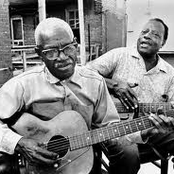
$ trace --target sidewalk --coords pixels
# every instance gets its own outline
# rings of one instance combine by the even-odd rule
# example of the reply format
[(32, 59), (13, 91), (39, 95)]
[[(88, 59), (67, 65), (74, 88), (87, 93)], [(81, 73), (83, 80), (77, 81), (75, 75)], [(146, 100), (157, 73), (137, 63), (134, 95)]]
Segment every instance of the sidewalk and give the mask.
[[(160, 169), (153, 164), (151, 163), (147, 163), (142, 165), (141, 166), (141, 167), (138, 173), (139, 174), (160, 174)], [(171, 158), (169, 161), (168, 174), (174, 174), (173, 163), (171, 162)]]
[[(161, 174), (160, 168), (159, 168), (153, 164), (151, 163), (145, 163), (147, 164), (142, 164), (140, 169), (138, 173), (139, 174)], [(169, 163), (168, 170), (168, 174), (174, 174), (173, 162), (172, 162), (170, 158)], [(104, 155), (103, 153), (103, 158), (108, 165), (108, 161), (107, 159)]]

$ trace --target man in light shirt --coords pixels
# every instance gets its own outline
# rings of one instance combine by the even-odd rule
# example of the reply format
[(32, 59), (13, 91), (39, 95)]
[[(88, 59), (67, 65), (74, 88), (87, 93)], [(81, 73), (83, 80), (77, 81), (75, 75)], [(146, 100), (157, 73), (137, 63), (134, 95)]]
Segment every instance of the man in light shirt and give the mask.
[[(81, 124), (73, 125), (73, 121), (77, 119), (80, 115), (84, 120), (89, 130), (120, 122), (119, 121), (119, 116), (108, 91), (104, 79), (97, 73), (85, 67), (76, 66), (77, 56), (77, 44), (70, 26), (63, 20), (56, 18), (49, 18), (42, 21), (37, 27), (35, 31), (36, 51), (45, 65), (36, 67), (13, 78), (4, 84), (0, 90), (0, 151), (9, 154), (20, 153), (27, 160), (30, 172), (34, 174), (38, 173), (38, 168), (40, 173), (57, 173), (69, 170), (71, 174), (76, 174), (81, 173), (86, 174), (91, 171), (93, 162), (92, 158), (86, 159), (85, 152), (71, 159), (58, 158), (60, 154), (53, 150), (45, 148), (45, 142), (42, 142), (42, 139), (52, 133), (52, 129), (61, 132), (64, 124), (66, 132), (68, 128), (67, 125), (74, 127), (78, 125), (80, 130)], [(156, 128), (136, 133), (132, 136), (124, 137), (131, 143), (144, 143), (142, 138), (146, 140), (149, 133), (163, 130), (165, 125), (159, 126), (158, 117), (154, 115), (150, 118), (157, 129)], [(122, 147), (125, 144), (120, 144), (121, 139), (115, 140), (114, 141), (108, 140), (106, 144), (115, 148), (112, 151), (114, 161), (122, 161), (122, 156), (125, 155)], [(110, 173), (124, 174), (132, 173), (140, 168), (129, 165), (121, 167), (126, 168), (123, 173), (122, 170), (118, 171), (111, 170)], [(162, 114), (161, 119), (168, 125), (169, 121), (164, 119)], [(70, 118), (64, 122), (62, 120), (70, 114)], [(52, 120), (52, 126), (46, 127), (50, 120)], [(66, 161), (64, 166), (59, 167), (62, 161)], [(76, 165), (70, 169), (66, 169), (72, 165)], [(58, 122), (54, 121), (55, 118), (59, 118)], [(64, 148), (65, 144), (57, 148)], [(87, 166), (82, 163), (87, 161)], [(81, 164), (76, 162), (81, 160)], [(62, 143), (66, 142), (64, 138)], [(71, 134), (75, 133), (72, 130)], [(46, 145), (49, 147), (49, 143)]]
[[(166, 42), (168, 35), (168, 28), (164, 22), (161, 19), (155, 18), (149, 20), (145, 25), (140, 34), (135, 47), (126, 47), (116, 48), (104, 54), (95, 60), (89, 63), (87, 66), (98, 71), (99, 74), (105, 77), (107, 85), (109, 89), (113, 96), (114, 101), (117, 102), (117, 97), (126, 108), (133, 111), (134, 110), (136, 114), (138, 109), (138, 103), (145, 103), (149, 104), (153, 103), (166, 102), (174, 102), (174, 68), (168, 63), (161, 58), (158, 54), (158, 52), (163, 46)], [(173, 153), (174, 145), (173, 122), (173, 118), (169, 118), (165, 118), (171, 120), (171, 131), (157, 134), (149, 138), (148, 142), (154, 149), (159, 154), (163, 154), (163, 152), (169, 153)], [(130, 146), (126, 147), (128, 152), (130, 150), (130, 161), (133, 155), (139, 157), (138, 153), (131, 154), (132, 149), (137, 149), (137, 144)], [(146, 112), (149, 106), (143, 110)], [(137, 166), (139, 166), (139, 162), (137, 160)], [(165, 107), (164, 110), (169, 108)], [(171, 104), (169, 103), (169, 107)], [(150, 112), (151, 110), (147, 111)], [(137, 152), (136, 150), (133, 151)]]

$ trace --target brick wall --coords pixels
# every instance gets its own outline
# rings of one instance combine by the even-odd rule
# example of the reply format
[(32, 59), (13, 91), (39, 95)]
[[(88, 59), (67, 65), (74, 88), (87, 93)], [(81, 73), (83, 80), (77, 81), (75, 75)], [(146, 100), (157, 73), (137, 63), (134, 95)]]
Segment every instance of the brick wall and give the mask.
[(102, 45), (102, 9), (101, 0), (96, 0), (98, 1), (93, 0), (89, 0), (87, 4), (85, 0), (84, 3), (84, 8), (85, 26), (85, 39), (86, 45), (88, 45), (89, 39), (89, 33), (90, 35), (90, 44), (99, 44), (101, 49)]
[[(127, 20), (126, 11), (125, 0), (102, 0), (102, 15), (103, 13), (102, 20), (102, 25), (103, 33), (102, 31), (103, 37), (103, 42), (102, 40), (103, 46), (103, 53), (117, 47), (125, 46), (126, 42), (126, 32)], [(122, 2), (122, 6), (119, 6), (119, 2)]]
[(35, 45), (34, 35), (35, 27), (34, 20), (35, 16), (29, 16), (31, 15), (23, 17), (23, 21), (24, 33), (24, 44), (27, 45)]
[(2, 84), (12, 77), (12, 71), (9, 70), (9, 66), (10, 68), (12, 64), (11, 55), (11, 41), (10, 37), (9, 20), (9, 15), (8, 4), (8, 0), (0, 0), (0, 86), (2, 86)]

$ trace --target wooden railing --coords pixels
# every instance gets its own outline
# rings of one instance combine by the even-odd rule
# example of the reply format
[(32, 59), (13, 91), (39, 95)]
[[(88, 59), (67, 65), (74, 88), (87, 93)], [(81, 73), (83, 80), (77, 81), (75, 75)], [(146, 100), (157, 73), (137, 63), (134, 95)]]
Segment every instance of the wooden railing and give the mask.
[[(99, 46), (101, 45), (97, 44), (91, 44), (90, 46), (90, 50), (88, 46), (86, 46), (86, 62), (96, 59), (98, 56), (99, 58)], [(79, 49), (80, 45), (78, 45), (78, 61), (76, 61), (80, 64), (81, 63), (80, 54), (80, 47)]]
[[(25, 71), (29, 68), (33, 66), (39, 65), (43, 63), (42, 62), (38, 56), (35, 52), (35, 45), (28, 45), (24, 46), (15, 46), (11, 48), (12, 54), (12, 64), (14, 69), (20, 73)], [(99, 55), (99, 44), (91, 44), (90, 49), (89, 49), (87, 45), (86, 50), (86, 62), (90, 61), (98, 57)], [(78, 49), (78, 59), (77, 63), (81, 63), (80, 55), (79, 51), (80, 49)], [(77, 47), (79, 48), (79, 46)], [(18, 72), (17, 73), (18, 75)]]
[(37, 65), (42, 64), (42, 62), (39, 58), (37, 54), (35, 52), (35, 45), (29, 45), (25, 46), (16, 46), (11, 48), (12, 54), (12, 64), (15, 70), (21, 70), (22, 68), (22, 71), (26, 71), (29, 67)]

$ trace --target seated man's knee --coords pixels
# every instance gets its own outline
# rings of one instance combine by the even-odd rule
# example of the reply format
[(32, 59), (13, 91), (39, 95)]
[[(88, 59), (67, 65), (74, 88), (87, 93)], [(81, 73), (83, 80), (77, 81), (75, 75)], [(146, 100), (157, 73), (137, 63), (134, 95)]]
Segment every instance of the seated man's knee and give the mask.
[(0, 174), (10, 174), (14, 173), (13, 170), (13, 165), (11, 159), (12, 158), (8, 155), (2, 154), (0, 154)]
[(138, 150), (137, 145), (135, 144), (128, 146), (124, 146), (118, 142), (115, 143), (115, 146), (113, 142), (109, 143), (106, 143), (106, 148), (108, 152), (107, 156), (109, 160), (110, 170), (109, 174), (110, 173), (113, 174), (115, 170), (116, 172), (117, 170), (118, 174), (133, 174), (137, 173), (140, 168), (140, 162)]
[(122, 157), (124, 160), (129, 162), (130, 163), (135, 164), (133, 163), (137, 164), (141, 163), (140, 162), (138, 149), (136, 144), (132, 144), (134, 145), (126, 146), (123, 148), (123, 153)]
[(131, 145), (129, 146), (125, 146), (120, 143), (117, 141), (108, 141), (108, 142), (104, 144), (106, 148), (108, 153), (108, 157), (111, 162), (116, 160), (115, 159), (123, 160), (121, 159), (123, 159), (130, 162), (130, 161), (133, 162), (139, 162), (139, 154), (138, 149), (136, 144)]
[(0, 174), (11, 174), (12, 170), (11, 169), (11, 165), (10, 164), (8, 165), (3, 163), (1, 164), (0, 165)]

